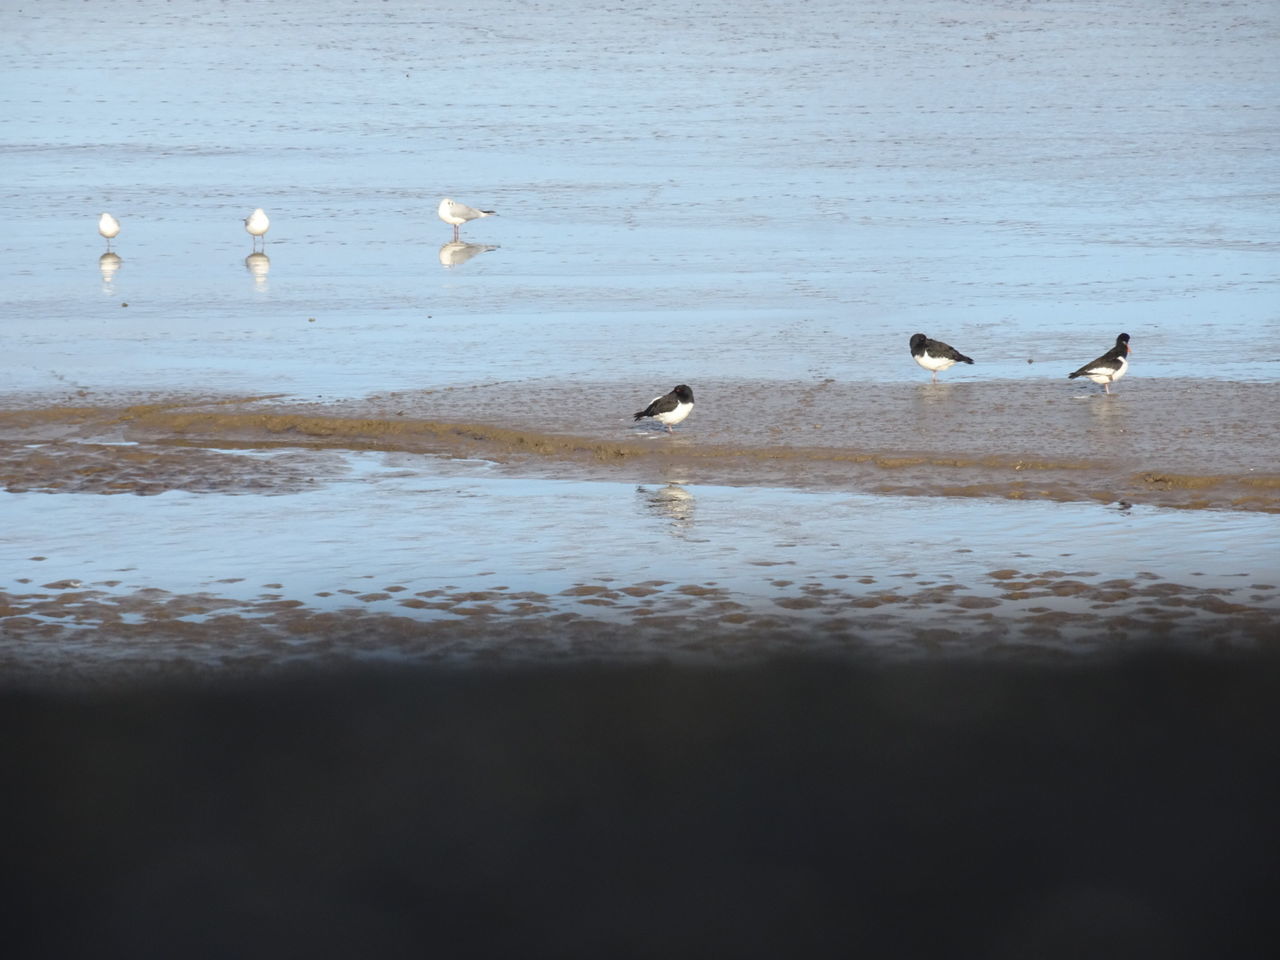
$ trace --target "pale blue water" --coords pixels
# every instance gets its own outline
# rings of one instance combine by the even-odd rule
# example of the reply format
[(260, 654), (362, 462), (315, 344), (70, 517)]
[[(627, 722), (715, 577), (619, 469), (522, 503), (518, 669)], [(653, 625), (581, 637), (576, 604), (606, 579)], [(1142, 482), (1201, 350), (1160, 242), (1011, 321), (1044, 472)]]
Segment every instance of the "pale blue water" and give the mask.
[[(1016, 379), (1039, 375), (1029, 357), (1073, 366), (1104, 351), (1121, 329), (1134, 335), (1134, 376), (1275, 379), (1280, 369), (1280, 306), (1276, 288), (1280, 8), (1269, 2), (1036, 3), (939, 0), (792, 3), (664, 0), (584, 11), (578, 3), (255, 2), (7, 2), (0, 49), (2, 390), (201, 388), (353, 396), (379, 391), (522, 377), (755, 378), (919, 379), (904, 343), (919, 328), (982, 361), (951, 376)], [(451, 231), (433, 212), (445, 194), (501, 213), (464, 228), (464, 239), (496, 247), (448, 269), (438, 259)], [(258, 205), (272, 217), (265, 276), (246, 269), (250, 240), (239, 221)], [(95, 220), (106, 209), (122, 221), (119, 270), (104, 281)]]

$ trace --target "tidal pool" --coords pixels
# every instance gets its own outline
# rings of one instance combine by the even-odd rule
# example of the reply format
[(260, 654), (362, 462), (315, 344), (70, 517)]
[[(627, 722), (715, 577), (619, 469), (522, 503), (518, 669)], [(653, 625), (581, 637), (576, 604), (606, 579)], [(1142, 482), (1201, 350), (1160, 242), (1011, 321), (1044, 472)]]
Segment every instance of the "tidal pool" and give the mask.
[(898, 497), (681, 483), (676, 476), (641, 484), (503, 477), (489, 464), (401, 454), (287, 451), (217, 452), (260, 478), (253, 493), (167, 491), (153, 496), (32, 492), (0, 496), (4, 531), (0, 654), (10, 670), (91, 673), (116, 668), (262, 667), (333, 658), (474, 661), (749, 659), (780, 652), (852, 653), (880, 656), (1054, 656), (1128, 651), (1147, 644), (1253, 648), (1273, 641), (1280, 616), (1280, 568), (1274, 548), (1279, 520), (1271, 515), (1096, 505)]

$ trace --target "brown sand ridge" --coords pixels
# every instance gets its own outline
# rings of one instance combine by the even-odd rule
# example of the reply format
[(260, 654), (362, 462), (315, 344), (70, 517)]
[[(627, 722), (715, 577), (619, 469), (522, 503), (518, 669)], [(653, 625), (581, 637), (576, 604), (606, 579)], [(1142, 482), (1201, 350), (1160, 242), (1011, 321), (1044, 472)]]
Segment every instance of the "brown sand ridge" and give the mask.
[[(315, 465), (291, 463), (285, 448), (384, 450), (493, 461), (516, 473), (630, 481), (678, 477), (682, 482), (788, 486), (911, 495), (1145, 503), (1159, 506), (1280, 512), (1280, 444), (1270, 427), (1280, 400), (1280, 384), (1127, 380), (1111, 398), (1074, 385), (1040, 382), (868, 385), (827, 381), (805, 383), (713, 382), (697, 386), (695, 413), (671, 435), (630, 418), (654, 393), (647, 385), (566, 385), (549, 381), (492, 384), (312, 403), (286, 397), (139, 397), (9, 398), (0, 409), (0, 482), (5, 489), (152, 493), (172, 489), (286, 492), (314, 479)], [(278, 450), (272, 458), (225, 457), (218, 448)]]

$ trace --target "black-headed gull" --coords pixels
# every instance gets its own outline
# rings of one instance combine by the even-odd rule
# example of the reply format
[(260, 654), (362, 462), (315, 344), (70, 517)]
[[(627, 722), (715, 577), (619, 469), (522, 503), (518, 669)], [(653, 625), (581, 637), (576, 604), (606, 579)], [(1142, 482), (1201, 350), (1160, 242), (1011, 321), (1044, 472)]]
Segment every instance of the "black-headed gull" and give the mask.
[(489, 210), (480, 210), (458, 202), (450, 198), (445, 198), (439, 204), (437, 212), (440, 219), (453, 226), (453, 235), (456, 242), (459, 238), (459, 229), (462, 224), (475, 219), (495, 215), (495, 211)]
[(120, 223), (109, 213), (102, 213), (98, 223), (98, 233), (107, 240), (107, 249), (110, 250), (110, 241), (118, 235), (121, 229)]
[(254, 242), (256, 247), (257, 238), (262, 238), (266, 234), (270, 227), (270, 223), (269, 219), (262, 208), (257, 208), (244, 221), (246, 231), (250, 233), (255, 239)]

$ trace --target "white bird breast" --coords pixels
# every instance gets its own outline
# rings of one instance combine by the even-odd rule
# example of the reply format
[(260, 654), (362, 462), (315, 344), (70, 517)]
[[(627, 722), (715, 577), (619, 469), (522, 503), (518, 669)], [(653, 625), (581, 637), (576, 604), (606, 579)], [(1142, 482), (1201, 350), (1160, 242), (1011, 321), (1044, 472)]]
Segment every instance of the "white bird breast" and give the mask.
[(952, 359), (940, 357), (934, 357), (927, 353), (915, 357), (917, 363), (925, 369), (936, 372), (945, 370), (955, 365), (956, 361)]
[(1122, 356), (1119, 360), (1119, 368), (1113, 369), (1104, 367), (1092, 368), (1085, 372), (1085, 376), (1097, 384), (1106, 384), (1120, 379), (1127, 371), (1128, 361)]
[(655, 419), (664, 424), (669, 426), (677, 424), (683, 421), (689, 415), (693, 408), (693, 404), (680, 402), (674, 410), (657, 414)]
[(245, 221), (246, 229), (252, 236), (262, 236), (268, 231), (270, 223), (269, 219), (261, 209), (254, 211)]

